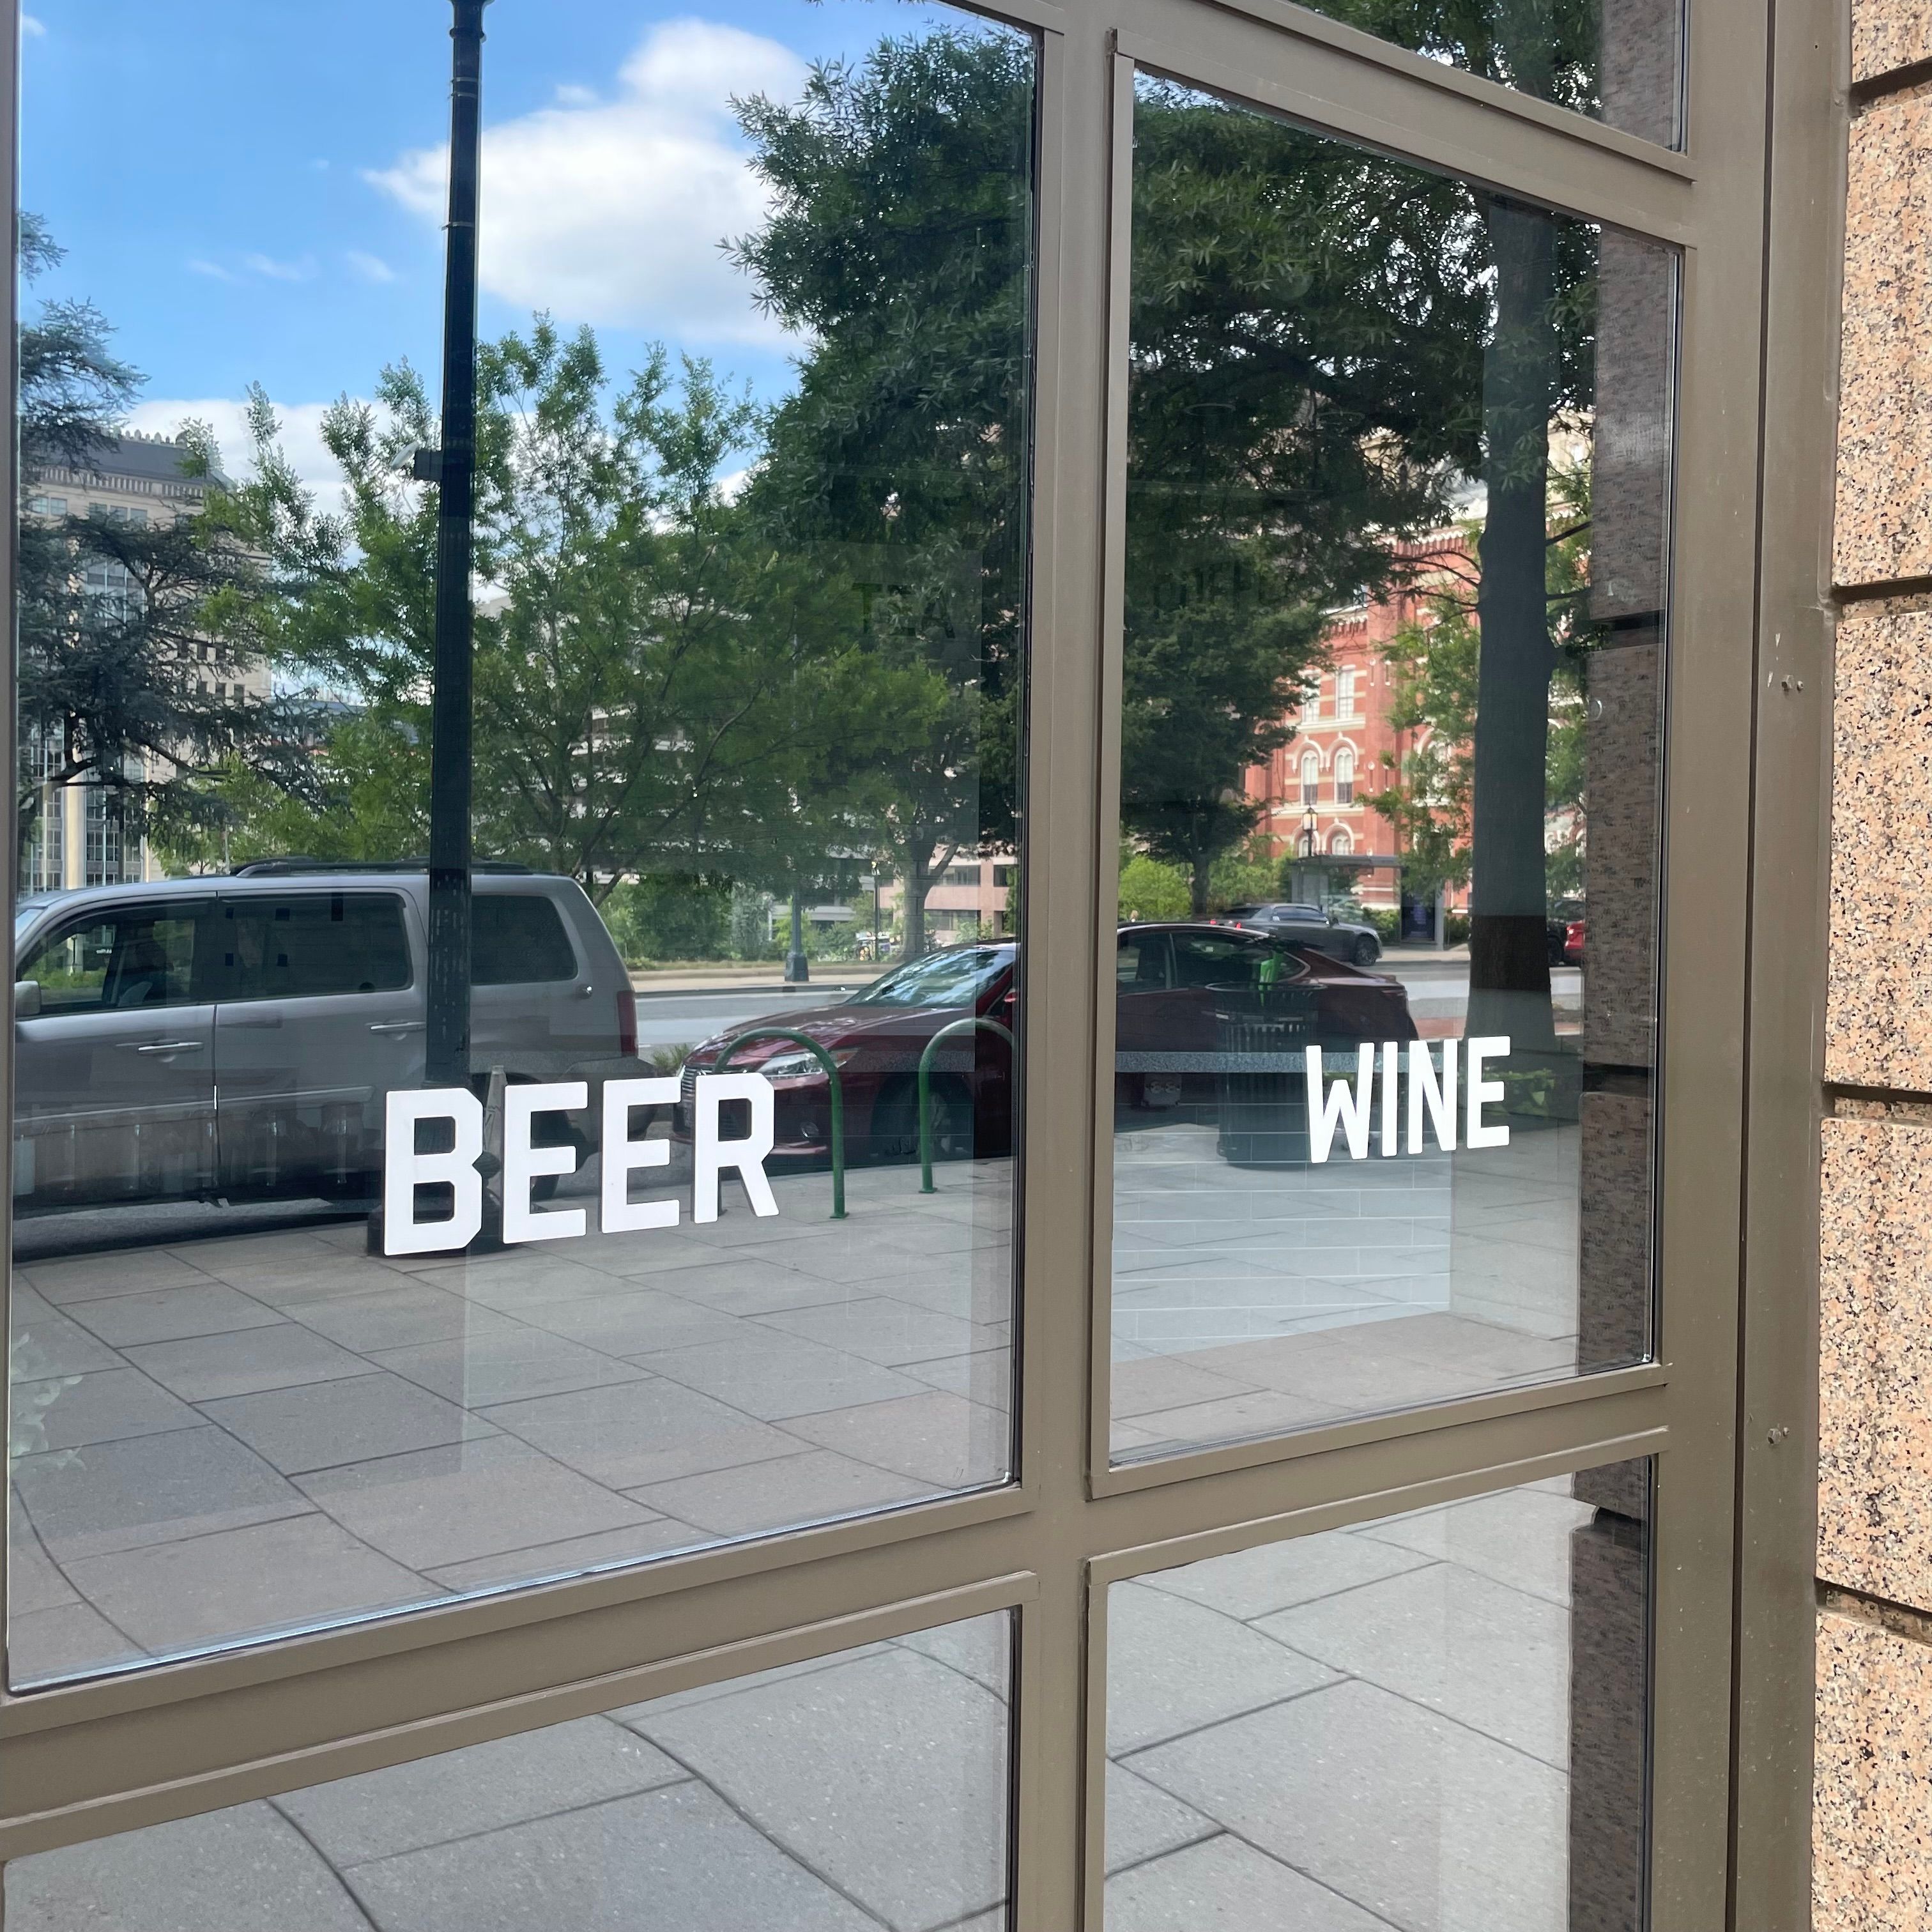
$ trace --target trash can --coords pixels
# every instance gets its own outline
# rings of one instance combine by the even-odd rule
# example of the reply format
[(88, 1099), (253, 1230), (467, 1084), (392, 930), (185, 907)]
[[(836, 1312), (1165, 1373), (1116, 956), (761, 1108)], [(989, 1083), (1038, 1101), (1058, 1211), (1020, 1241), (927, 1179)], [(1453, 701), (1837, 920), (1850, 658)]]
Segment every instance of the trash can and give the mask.
[(1314, 1032), (1316, 1002), (1313, 989), (1298, 986), (1210, 986), (1216, 1008), (1219, 1155), (1232, 1166), (1268, 1168), (1300, 1168), (1309, 1165), (1309, 1144), (1304, 1052)]

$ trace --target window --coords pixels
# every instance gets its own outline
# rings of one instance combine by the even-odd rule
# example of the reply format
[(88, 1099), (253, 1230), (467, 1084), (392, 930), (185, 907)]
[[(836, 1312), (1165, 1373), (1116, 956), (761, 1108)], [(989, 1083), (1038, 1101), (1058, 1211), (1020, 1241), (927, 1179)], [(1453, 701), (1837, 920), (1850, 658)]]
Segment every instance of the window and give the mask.
[(977, 889), (981, 881), (981, 868), (978, 862), (961, 862), (950, 864), (945, 868), (940, 883), (949, 887)]
[(1123, 934), (1118, 942), (1116, 956), (1116, 974), (1118, 988), (1124, 993), (1166, 991), (1172, 982), (1172, 944), (1166, 934)]
[(1353, 802), (1355, 758), (1353, 752), (1345, 746), (1336, 753), (1334, 765), (1334, 802), (1339, 806), (1347, 806)]
[(532, 896), (484, 892), (476, 896), (472, 907), (472, 971), (474, 984), (484, 986), (562, 981), (573, 978), (579, 970), (576, 956), (556, 906), (549, 898)]
[(1010, 890), (1016, 885), (1018, 877), (1018, 867), (1012, 864), (995, 864), (993, 871), (993, 882), (996, 890)]
[(32, 514), (62, 518), (67, 514), (68, 508), (68, 500), (64, 497), (45, 494), (34, 494), (29, 497), (27, 507)]
[(1336, 676), (1336, 716), (1338, 721), (1348, 721), (1357, 718), (1357, 671), (1352, 668), (1337, 670)]
[(148, 905), (88, 918), (65, 928), (41, 945), (16, 972), (18, 978), (38, 984), (43, 1016), (185, 1004), (194, 996), (197, 946), (206, 922), (200, 910), (188, 907)]
[(1333, 856), (1346, 856), (1353, 853), (1354, 841), (1352, 833), (1346, 828), (1336, 828), (1328, 835), (1328, 850)]
[(401, 899), (390, 894), (335, 892), (250, 898), (224, 905), (232, 998), (246, 1000), (336, 996), (400, 989), (411, 984), (412, 970)]
[(1300, 765), (1301, 802), (1305, 808), (1318, 804), (1319, 796), (1320, 761), (1318, 754), (1312, 748), (1303, 754)]

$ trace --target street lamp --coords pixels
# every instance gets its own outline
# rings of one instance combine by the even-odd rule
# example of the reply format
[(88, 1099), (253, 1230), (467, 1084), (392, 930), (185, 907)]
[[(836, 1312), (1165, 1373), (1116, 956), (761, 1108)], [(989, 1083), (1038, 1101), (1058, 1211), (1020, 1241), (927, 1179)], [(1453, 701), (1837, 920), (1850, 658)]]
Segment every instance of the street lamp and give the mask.
[(472, 614), (470, 581), (472, 562), (477, 312), (477, 228), (480, 140), (480, 77), (484, 0), (452, 0), (452, 100), (440, 449), (416, 452), (414, 474), (439, 486), (434, 634), (428, 890), (426, 1077), (430, 1085), (466, 1084), (470, 1076)]

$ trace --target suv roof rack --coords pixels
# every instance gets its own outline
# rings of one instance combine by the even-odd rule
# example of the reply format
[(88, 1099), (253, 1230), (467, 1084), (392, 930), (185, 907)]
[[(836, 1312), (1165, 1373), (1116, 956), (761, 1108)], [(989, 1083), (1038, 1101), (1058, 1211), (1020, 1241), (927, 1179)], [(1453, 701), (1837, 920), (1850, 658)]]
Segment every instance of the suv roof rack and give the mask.
[[(230, 875), (236, 878), (284, 876), (335, 873), (397, 873), (424, 872), (428, 868), (426, 858), (416, 858), (395, 861), (332, 860), (296, 855), (280, 858), (253, 860), (233, 868)], [(512, 862), (476, 860), (470, 866), (472, 873), (533, 876), (531, 867)]]

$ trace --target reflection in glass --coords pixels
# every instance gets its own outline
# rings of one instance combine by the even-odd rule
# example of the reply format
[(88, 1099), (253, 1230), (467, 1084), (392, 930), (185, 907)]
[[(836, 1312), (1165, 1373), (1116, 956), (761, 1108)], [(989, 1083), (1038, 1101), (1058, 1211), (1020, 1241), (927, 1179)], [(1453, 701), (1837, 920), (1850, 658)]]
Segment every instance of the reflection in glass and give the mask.
[(356, 1777), (10, 1862), (5, 1870), (4, 1932), (148, 1932), (162, 1925), (230, 1932), (925, 1932), (943, 1927), (992, 1932), (1006, 1924), (1010, 1618), (994, 1614)]
[(1152, 80), (1136, 98), (1117, 965), (1112, 1417), (1120, 1457), (1262, 1435), (1640, 1360), (1648, 1349), (1661, 667), (1674, 257), (1664, 248), (1534, 208)]
[(1456, 0), (1456, 4), (1415, 4), (1415, 0), (1311, 0), (1316, 10), (1389, 41), (1654, 142), (1681, 146), (1683, 0), (1568, 0), (1532, 9), (1503, 0)]
[(1628, 1462), (1349, 1528), (1259, 1546), (1114, 1585), (1107, 1594), (1108, 1780), (1106, 1800), (1108, 1932), (1184, 1932), (1222, 1924), (1248, 1932), (1638, 1932), (1642, 1911), (1648, 1645), (1648, 1465)]
[[(1008, 1477), (1022, 707), (1026, 610), (1034, 41), (962, 14), (787, 7), (759, 32), (581, 0), (491, 23), (484, 88), (469, 1094), (392, 1139), (387, 1100), (424, 1085), (435, 471), (448, 44), (443, 26), (353, 0), (321, 46), (282, 10), (241, 10), (221, 28), (223, 58), (160, 16), (111, 27), (56, 9), (28, 68), (20, 602), (12, 1672), (33, 1682), (929, 1498)], [(746, 1098), (695, 1109), (699, 1078), (722, 1070), (771, 1098), (769, 1198), (728, 1165), (716, 1217), (698, 1168), (753, 1128)], [(162, 219), (144, 184), (160, 141), (200, 184)], [(404, 1238), (476, 1202), (474, 1247)], [(836, 1079), (848, 1214), (832, 1219)], [(298, 57), (313, 82), (292, 102), (278, 80)], [(452, 1162), (417, 1184), (397, 1162)]]

